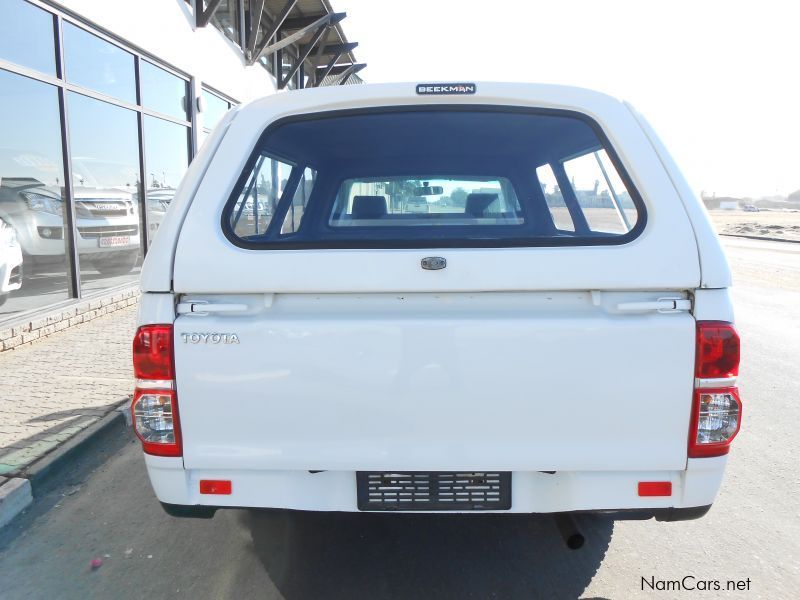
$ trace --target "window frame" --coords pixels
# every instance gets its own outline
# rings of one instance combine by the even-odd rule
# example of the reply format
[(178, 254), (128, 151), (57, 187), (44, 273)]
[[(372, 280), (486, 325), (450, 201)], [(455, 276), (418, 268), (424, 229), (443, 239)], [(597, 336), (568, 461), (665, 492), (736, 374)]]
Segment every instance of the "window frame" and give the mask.
[[(646, 204), (602, 127), (590, 116), (575, 110), (503, 105), (465, 104), (453, 105), (442, 104), (438, 105), (403, 105), (337, 110), (288, 116), (269, 123), (259, 137), (221, 210), (219, 223), (224, 237), (235, 247), (251, 250), (315, 250), (338, 249), (423, 249), (446, 248), (567, 247), (618, 246), (627, 244), (639, 237), (646, 227), (648, 219)], [(230, 226), (230, 213), (237, 198), (242, 192), (259, 156), (266, 153), (264, 147), (269, 136), (277, 129), (290, 123), (371, 114), (384, 114), (418, 112), (498, 112), (515, 114), (549, 116), (579, 119), (591, 128), (630, 194), (638, 216), (635, 226), (623, 235), (599, 235), (590, 231), (579, 231), (576, 222), (576, 237), (565, 235), (561, 237), (513, 237), (490, 239), (444, 239), (440, 238), (418, 239), (373, 239), (369, 240), (345, 239), (298, 240), (280, 239), (257, 241), (243, 239), (236, 235)], [(311, 203), (311, 214), (326, 207), (336, 200), (333, 196), (323, 203)], [(299, 157), (291, 157), (290, 163), (300, 166), (311, 166), (320, 172), (318, 167)], [(530, 169), (534, 179), (537, 165), (531, 164)], [(340, 176), (339, 184), (352, 175)], [(501, 229), (505, 234), (509, 229)], [(285, 192), (290, 190), (288, 183)]]
[[(191, 74), (171, 65), (155, 55), (101, 27), (68, 8), (54, 5), (44, 0), (19, 0), (43, 12), (50, 24), (48, 32), (53, 42), (55, 69), (53, 73), (44, 72), (0, 56), (0, 70), (51, 86), (57, 90), (64, 186), (63, 194), (65, 219), (64, 230), (67, 289), (67, 302), (108, 293), (112, 289), (128, 287), (130, 282), (122, 283), (98, 291), (81, 289), (81, 258), (76, 246), (77, 234), (74, 190), (72, 172), (72, 154), (67, 97), (70, 92), (132, 111), (137, 114), (138, 126), (139, 171), (141, 181), (138, 207), (140, 238), (140, 252), (145, 256), (149, 248), (149, 227), (146, 192), (147, 159), (145, 149), (144, 118), (150, 117), (182, 126), (186, 129), (189, 164), (197, 154), (197, 139), (200, 132), (196, 103), (199, 87), (199, 80)], [(64, 28), (66, 23), (134, 56), (135, 97), (132, 103), (67, 80), (64, 50)], [(142, 91), (140, 68), (142, 60), (186, 82), (187, 113), (184, 119), (148, 108), (142, 104)], [(24, 314), (24, 310), (0, 318), (3, 323), (13, 322)], [(235, 99), (215, 90), (210, 90), (233, 105), (239, 104)], [(35, 308), (40, 311), (63, 301), (58, 300)]]

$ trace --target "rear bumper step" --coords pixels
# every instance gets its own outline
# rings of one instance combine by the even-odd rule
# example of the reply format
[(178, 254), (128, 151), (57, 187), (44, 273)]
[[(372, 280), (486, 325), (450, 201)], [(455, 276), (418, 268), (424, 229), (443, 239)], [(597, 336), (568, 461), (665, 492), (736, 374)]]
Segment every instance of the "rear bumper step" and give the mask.
[[(627, 509), (611, 511), (576, 511), (569, 513), (529, 513), (531, 514), (584, 515), (594, 515), (607, 517), (616, 520), (647, 520), (653, 518), (662, 522), (673, 522), (698, 519), (707, 514), (712, 505), (680, 508), (648, 509)], [(190, 518), (211, 519), (219, 509), (250, 509), (250, 507), (191, 505), (180, 505), (161, 502), (161, 505), (165, 512), (171, 516), (179, 518)], [(290, 509), (253, 509), (257, 510), (279, 510), (294, 513), (315, 513), (319, 511), (310, 511)], [(330, 511), (332, 512), (341, 513), (346, 511)]]

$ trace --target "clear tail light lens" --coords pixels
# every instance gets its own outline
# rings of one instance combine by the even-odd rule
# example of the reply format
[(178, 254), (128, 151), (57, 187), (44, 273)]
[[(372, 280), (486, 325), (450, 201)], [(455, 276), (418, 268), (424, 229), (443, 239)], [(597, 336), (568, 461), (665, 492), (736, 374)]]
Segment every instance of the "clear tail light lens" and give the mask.
[(741, 423), (741, 402), (736, 388), (725, 388), (723, 389), (699, 389), (695, 391), (695, 397), (691, 428), (692, 434), (689, 446), (689, 457), (694, 458), (717, 456), (723, 455), (729, 452), (731, 442), (739, 431)]
[(141, 442), (146, 453), (161, 456), (181, 456), (182, 452), (176, 398), (174, 390), (161, 390), (137, 389), (132, 404), (132, 410), (134, 429)]

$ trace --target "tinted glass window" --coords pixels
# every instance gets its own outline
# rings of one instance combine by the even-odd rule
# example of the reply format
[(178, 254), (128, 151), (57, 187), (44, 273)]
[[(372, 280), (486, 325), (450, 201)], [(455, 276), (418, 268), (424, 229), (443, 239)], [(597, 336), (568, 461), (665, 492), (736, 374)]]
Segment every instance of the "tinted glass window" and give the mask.
[(137, 276), (140, 263), (139, 184), (138, 126), (135, 112), (71, 92), (68, 99), (73, 176), (73, 185), (76, 207), (77, 243), (80, 256), (81, 283), (84, 290), (96, 290), (134, 280)]
[(145, 153), (147, 162), (147, 187), (146, 200), (148, 223), (148, 243), (152, 241), (174, 196), (175, 191), (187, 168), (189, 159), (188, 140), (188, 128), (184, 126), (150, 116), (144, 116)]
[(293, 200), (289, 206), (284, 219), (281, 229), (281, 235), (285, 235), (297, 232), (302, 224), (302, 220), (305, 214), (305, 210), (312, 191), (316, 175), (313, 169), (307, 168), (303, 171), (303, 175), (294, 192)]
[[(636, 235), (644, 206), (635, 191), (628, 187), (589, 118), (563, 111), (420, 110), (384, 113), (358, 112), (289, 121), (274, 127), (263, 137), (257, 158), (253, 158), (240, 182), (250, 182), (263, 171), (263, 156), (279, 157), (293, 168), (272, 212), (282, 216), (292, 209), (300, 171), (309, 167), (316, 171), (315, 181), (303, 210), (303, 219), (291, 228), (260, 227), (243, 230), (233, 225), (226, 233), (252, 247), (374, 247), (402, 247), (572, 245), (623, 243)], [(234, 217), (246, 189), (240, 187), (225, 209)], [(567, 194), (560, 183), (570, 185)]]
[(202, 90), (202, 95), (204, 106), (204, 110), (202, 114), (204, 128), (210, 130), (215, 127), (229, 109), (230, 105), (227, 101), (212, 93), (206, 90)]
[(575, 231), (574, 223), (567, 207), (556, 178), (551, 166), (548, 164), (538, 167), (536, 173), (537, 179), (541, 187), (550, 214), (557, 229), (568, 231)]
[(604, 150), (599, 149), (565, 161), (563, 166), (577, 201), (591, 231), (598, 232), (623, 234), (631, 230), (635, 225), (637, 218), (637, 212), (630, 195), (622, 182)]
[(231, 208), (229, 219), (230, 226), (237, 236), (246, 237), (257, 236), (266, 232), (276, 212), (279, 201), (283, 194), (293, 166), (265, 155), (258, 157), (254, 168)]
[(53, 86), (0, 70), (0, 194), (0, 319), (17, 312), (32, 309), (65, 299), (68, 291), (66, 269), (63, 188), (64, 183), (57, 90)]
[(136, 103), (134, 65), (133, 55), (112, 44), (69, 23), (63, 23), (63, 36), (66, 76), (68, 81), (133, 104)]
[(143, 107), (180, 119), (187, 120), (187, 91), (188, 85), (186, 81), (146, 61), (140, 60), (140, 83)]
[(439, 227), (493, 225), (522, 225), (524, 221), (520, 206), (509, 180), (505, 178), (459, 178), (430, 176), (412, 177), (347, 179), (340, 187), (328, 224), (334, 227), (401, 227), (434, 226)]
[[(239, 13), (238, 4), (238, 0), (222, 0), (219, 4), (212, 17), (211, 21), (225, 36), (238, 45), (240, 41), (238, 29)], [(201, 0), (206, 7), (209, 3), (208, 0)]]
[(55, 76), (55, 58), (53, 18), (51, 14), (22, 0), (1, 0), (0, 5), (0, 58)]

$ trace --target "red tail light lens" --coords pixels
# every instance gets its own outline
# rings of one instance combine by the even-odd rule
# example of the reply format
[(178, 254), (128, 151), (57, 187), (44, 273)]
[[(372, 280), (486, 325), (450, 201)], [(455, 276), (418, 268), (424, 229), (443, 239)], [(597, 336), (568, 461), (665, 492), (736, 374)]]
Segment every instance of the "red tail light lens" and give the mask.
[(697, 325), (695, 387), (691, 418), (688, 453), (689, 458), (721, 456), (728, 453), (731, 443), (741, 427), (742, 405), (735, 379), (738, 375), (740, 358), (740, 339), (732, 323), (712, 321), (699, 321)]
[(173, 345), (173, 325), (146, 325), (139, 328), (136, 333), (133, 344), (133, 354), (134, 376), (139, 379), (162, 380), (172, 380), (174, 376)]
[(131, 407), (134, 429), (142, 444), (144, 452), (151, 455), (177, 457), (182, 456), (182, 446), (177, 401), (174, 382), (175, 373), (174, 364), (173, 331), (172, 324), (143, 325), (136, 332), (133, 344), (133, 358), (134, 374), (138, 381)]
[(708, 321), (699, 321), (697, 325), (696, 366), (696, 378), (730, 378), (738, 375), (740, 356), (740, 342), (739, 337), (733, 325), (729, 323)]

